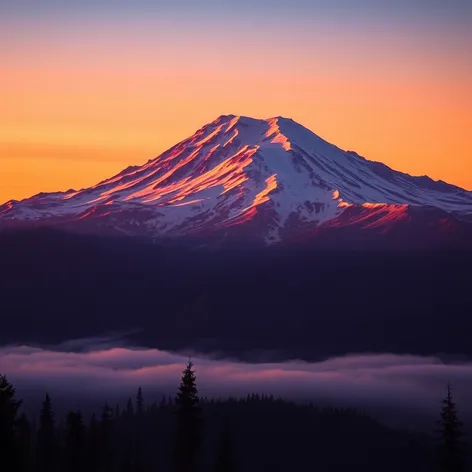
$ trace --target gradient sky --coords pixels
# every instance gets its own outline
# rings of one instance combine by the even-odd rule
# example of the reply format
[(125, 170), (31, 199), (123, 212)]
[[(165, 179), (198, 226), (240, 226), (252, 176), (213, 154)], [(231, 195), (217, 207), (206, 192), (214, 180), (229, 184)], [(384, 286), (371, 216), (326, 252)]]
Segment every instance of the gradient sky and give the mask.
[(264, 118), (280, 115), (293, 118), (331, 142), (406, 172), (442, 179), (472, 190), (472, 2), (468, 0), (329, 0), (200, 0), (113, 0), (1, 0), (0, 7), (0, 202), (27, 197), (40, 191), (52, 191), (89, 186), (127, 166), (144, 163), (222, 114), (238, 114)]

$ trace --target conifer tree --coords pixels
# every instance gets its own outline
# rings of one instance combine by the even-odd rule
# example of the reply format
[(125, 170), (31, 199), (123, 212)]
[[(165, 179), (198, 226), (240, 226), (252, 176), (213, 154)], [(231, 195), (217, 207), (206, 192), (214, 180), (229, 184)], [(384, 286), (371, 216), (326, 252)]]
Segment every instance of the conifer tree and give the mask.
[(51, 399), (47, 393), (41, 409), (37, 442), (37, 472), (52, 472), (56, 470), (57, 458), (55, 422)]
[(20, 417), (17, 422), (17, 432), (19, 452), (20, 466), (20, 470), (23, 472), (28, 472), (32, 470), (32, 433), (33, 429), (25, 413), (23, 413)]
[(128, 398), (128, 400), (126, 408), (126, 414), (129, 418), (130, 417), (134, 416), (134, 411), (133, 404), (131, 398)]
[(136, 411), (137, 415), (141, 416), (143, 414), (144, 410), (144, 399), (141, 386), (140, 388), (139, 386), (137, 393), (136, 400)]
[(97, 420), (95, 414), (93, 414), (90, 421), (89, 426), (87, 429), (86, 450), (86, 454), (87, 472), (96, 472), (100, 470), (100, 428)]
[(86, 469), (84, 461), (85, 455), (85, 428), (81, 412), (69, 412), (66, 421), (66, 425), (64, 451), (64, 470), (71, 472), (80, 472)]
[(143, 388), (139, 387), (137, 392), (136, 399), (136, 424), (134, 442), (134, 460), (136, 472), (142, 472), (143, 468), (142, 453), (143, 425), (144, 403), (144, 399), (142, 389)]
[(463, 438), (464, 436), (462, 425), (458, 418), (457, 409), (452, 397), (451, 385), (447, 385), (447, 394), (443, 401), (442, 412), (441, 410), (440, 431), (439, 458), (441, 471), (446, 472), (462, 472), (466, 470), (465, 463)]
[(176, 472), (190, 472), (193, 470), (200, 439), (201, 419), (201, 415), (195, 372), (193, 369), (193, 364), (190, 359), (182, 374), (180, 387), (176, 397), (177, 413), (177, 431), (176, 442), (174, 452), (174, 467)]
[(12, 384), (9, 383), (6, 376), (0, 375), (0, 456), (3, 463), (12, 464), (12, 467), (18, 467), (18, 446), (15, 434), (15, 428), (19, 407), (20, 409), (21, 401), (15, 399), (16, 391)]
[(135, 419), (133, 403), (131, 397), (129, 397), (127, 403), (126, 408), (124, 414), (124, 426), (123, 435), (125, 444), (125, 448), (123, 452), (124, 458), (122, 465), (124, 470), (132, 470), (132, 460), (134, 452), (135, 430)]
[(216, 472), (234, 472), (235, 468), (234, 464), (232, 442), (231, 434), (228, 421), (224, 425), (223, 430), (221, 434), (218, 453), (216, 463)]
[(113, 470), (113, 452), (112, 448), (113, 420), (113, 411), (106, 402), (103, 408), (101, 417), (100, 426), (100, 471), (107, 472)]
[(159, 404), (159, 408), (166, 408), (167, 406), (167, 398), (164, 396), (162, 396), (162, 397)]

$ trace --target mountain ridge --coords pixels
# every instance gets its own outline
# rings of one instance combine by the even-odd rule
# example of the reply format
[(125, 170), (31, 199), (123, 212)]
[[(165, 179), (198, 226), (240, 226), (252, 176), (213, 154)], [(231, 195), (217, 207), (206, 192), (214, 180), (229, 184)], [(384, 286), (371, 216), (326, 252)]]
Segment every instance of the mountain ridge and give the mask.
[(460, 222), (458, 226), (468, 226), (472, 213), (472, 193), (455, 186), (423, 176), (416, 177), (394, 170), (380, 162), (370, 161), (352, 151), (346, 151), (328, 142), (294, 120), (280, 116), (264, 119), (233, 115), (221, 115), (143, 166), (131, 166), (89, 188), (64, 192), (42, 193), (21, 201), (9, 201), (0, 207), (0, 229), (15, 226), (41, 225), (66, 226), (72, 230), (83, 231), (146, 235), (152, 238), (185, 237), (193, 235), (232, 231), (263, 244), (274, 244), (299, 233), (302, 226), (327, 229), (329, 222), (344, 221), (341, 217), (349, 208), (357, 208), (364, 218), (367, 211), (372, 219), (379, 210), (379, 205), (386, 205), (399, 216), (407, 207), (427, 208), (434, 207), (447, 213), (440, 218)]

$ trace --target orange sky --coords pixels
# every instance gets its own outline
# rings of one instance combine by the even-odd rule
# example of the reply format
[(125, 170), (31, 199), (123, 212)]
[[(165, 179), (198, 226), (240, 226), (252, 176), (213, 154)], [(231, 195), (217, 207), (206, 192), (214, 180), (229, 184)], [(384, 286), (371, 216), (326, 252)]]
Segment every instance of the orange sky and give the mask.
[(418, 175), (426, 174), (472, 190), (472, 40), (461, 31), (440, 34), (427, 29), (345, 28), (330, 24), (290, 23), (282, 27), (279, 22), (267, 22), (256, 27), (234, 25), (206, 30), (204, 26), (187, 23), (160, 24), (158, 29), (147, 21), (134, 22), (121, 19), (112, 22), (64, 23), (40, 23), (28, 22), (12, 25), (6, 32), (7, 41), (0, 46), (0, 202), (28, 197), (41, 191), (52, 191), (89, 186), (131, 165), (144, 163), (222, 114), (238, 114), (265, 118), (280, 115), (292, 118), (338, 146), (355, 151), (369, 159), (382, 161), (396, 169)]

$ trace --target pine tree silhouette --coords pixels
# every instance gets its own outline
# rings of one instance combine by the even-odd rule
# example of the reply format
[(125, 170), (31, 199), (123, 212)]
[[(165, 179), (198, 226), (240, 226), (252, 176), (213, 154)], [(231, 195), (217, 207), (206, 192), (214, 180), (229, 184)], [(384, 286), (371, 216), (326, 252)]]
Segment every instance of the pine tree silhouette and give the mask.
[(232, 443), (231, 433), (229, 424), (226, 420), (221, 434), (219, 448), (216, 463), (216, 472), (234, 472), (235, 468), (234, 463)]
[(200, 440), (201, 418), (201, 413), (199, 403), (198, 391), (196, 385), (196, 377), (193, 368), (193, 364), (190, 359), (182, 374), (181, 383), (176, 397), (177, 415), (177, 429), (176, 442), (174, 452), (174, 464), (175, 472), (190, 472), (194, 469), (194, 465)]
[(451, 385), (447, 385), (447, 394), (443, 401), (443, 405), (441, 413), (441, 420), (439, 421), (440, 429), (439, 459), (441, 471), (446, 472), (462, 472), (466, 470), (465, 463), (463, 438), (464, 436), (462, 425), (458, 418), (457, 409), (452, 397)]
[(106, 403), (102, 410), (101, 419), (99, 429), (100, 458), (100, 466), (99, 470), (102, 472), (110, 472), (113, 468), (113, 452), (112, 448), (113, 418), (113, 410)]
[(93, 414), (90, 421), (89, 426), (87, 429), (86, 450), (86, 454), (87, 472), (96, 472), (100, 470), (100, 427), (96, 418), (95, 414)]
[(140, 388), (139, 386), (137, 393), (136, 400), (136, 411), (137, 415), (142, 415), (144, 411), (144, 399), (141, 386)]
[(126, 405), (126, 410), (125, 414), (129, 417), (135, 416), (134, 415), (134, 411), (133, 404), (131, 398), (128, 398), (127, 407)]
[(12, 464), (12, 467), (18, 467), (19, 453), (15, 433), (15, 427), (18, 411), (21, 405), (21, 401), (15, 399), (16, 391), (12, 384), (9, 383), (6, 376), (0, 375), (0, 455), (2, 463), (7, 464)]
[(71, 412), (67, 414), (64, 449), (64, 470), (71, 472), (80, 472), (86, 469), (84, 461), (85, 455), (85, 428), (82, 415), (80, 412)]
[(52, 472), (56, 470), (57, 464), (56, 435), (55, 422), (51, 399), (47, 393), (41, 409), (38, 434), (37, 443), (37, 472)]
[(144, 402), (143, 392), (141, 387), (139, 387), (137, 392), (136, 399), (136, 423), (134, 443), (134, 458), (135, 468), (136, 472), (142, 472), (144, 468), (142, 458), (142, 451), (143, 429)]
[(23, 472), (28, 472), (32, 470), (32, 433), (33, 429), (25, 413), (23, 413), (20, 417), (17, 422), (18, 440), (19, 445), (20, 463), (20, 470)]
[(165, 396), (162, 396), (162, 397), (159, 404), (159, 408), (166, 408), (168, 406), (167, 399)]
[(132, 461), (134, 452), (135, 432), (135, 419), (133, 403), (131, 397), (129, 397), (127, 403), (124, 413), (122, 416), (124, 428), (123, 431), (124, 447), (122, 453), (123, 456), (122, 465), (123, 470), (132, 470)]

